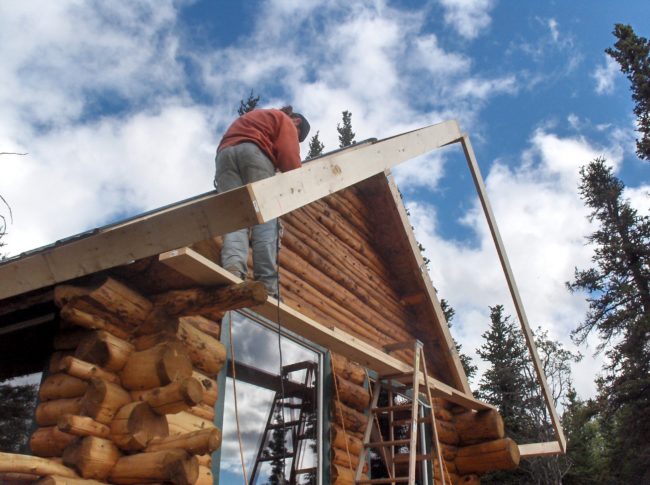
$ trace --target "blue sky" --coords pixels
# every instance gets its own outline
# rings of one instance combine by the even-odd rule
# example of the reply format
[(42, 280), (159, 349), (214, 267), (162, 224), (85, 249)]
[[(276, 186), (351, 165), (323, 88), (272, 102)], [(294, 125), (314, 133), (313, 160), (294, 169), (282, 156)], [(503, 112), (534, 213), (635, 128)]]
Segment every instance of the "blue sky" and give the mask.
[[(214, 151), (223, 131), (235, 116), (238, 103), (253, 87), (266, 107), (292, 104), (307, 116), (329, 150), (337, 147), (336, 125), (343, 110), (350, 109), (357, 139), (387, 136), (455, 117), (471, 137), (531, 322), (572, 347), (568, 335), (586, 311), (582, 295), (569, 295), (564, 286), (576, 265), (584, 267), (592, 256), (583, 239), (592, 230), (576, 191), (579, 166), (599, 155), (607, 156), (629, 188), (628, 195), (639, 210), (648, 211), (648, 164), (634, 157), (634, 121), (628, 83), (602, 51), (613, 43), (612, 29), (615, 22), (631, 23), (639, 34), (648, 37), (649, 1), (506, 2), (497, 0), (377, 1), (274, 0), (254, 2), (139, 0), (102, 2), (77, 0), (0, 2), (0, 152), (28, 152), (27, 156), (3, 156), (0, 191), (14, 209), (6, 249), (11, 255), (119, 219), (211, 190)], [(399, 166), (393, 173), (408, 203), (416, 233), (431, 260), (430, 273), (439, 292), (458, 311), (453, 333), (470, 353), (480, 344), (491, 305), (510, 301), (459, 149), (447, 149)], [(596, 345), (592, 339), (585, 360), (576, 367), (576, 387), (583, 396), (594, 394), (593, 378), (602, 360), (590, 356)]]

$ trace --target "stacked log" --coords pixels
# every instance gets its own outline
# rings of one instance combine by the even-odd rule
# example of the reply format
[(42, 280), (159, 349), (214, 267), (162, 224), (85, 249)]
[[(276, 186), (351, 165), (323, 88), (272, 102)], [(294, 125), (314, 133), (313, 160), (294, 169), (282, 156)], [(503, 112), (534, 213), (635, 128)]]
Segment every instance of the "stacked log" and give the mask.
[(71, 478), (84, 482), (127, 484), (149, 482), (163, 482), (184, 485), (210, 482), (210, 456), (221, 444), (221, 432), (213, 424), (217, 391), (216, 376), (225, 363), (225, 349), (216, 337), (219, 324), (201, 316), (205, 307), (207, 313), (213, 314), (262, 302), (267, 297), (261, 283), (246, 283), (227, 288), (184, 290), (148, 298), (114, 279), (105, 278), (87, 287), (61, 285), (55, 289), (55, 300), (61, 309), (62, 327), (55, 341), (56, 351), (50, 361), (50, 373), (39, 390), (40, 403), (35, 412), (38, 426), (30, 441), (32, 451), (38, 458), (12, 459), (10, 466), (0, 467), (0, 473), (28, 474), (44, 483), (60, 484)]
[[(363, 367), (340, 355), (332, 353), (331, 357), (333, 390), (332, 413), (330, 431), (331, 455), (331, 480), (334, 485), (349, 485), (353, 484), (360, 457), (364, 451), (362, 442), (368, 418), (367, 413), (370, 402), (370, 398), (365, 371)], [(367, 462), (363, 473), (367, 473)]]

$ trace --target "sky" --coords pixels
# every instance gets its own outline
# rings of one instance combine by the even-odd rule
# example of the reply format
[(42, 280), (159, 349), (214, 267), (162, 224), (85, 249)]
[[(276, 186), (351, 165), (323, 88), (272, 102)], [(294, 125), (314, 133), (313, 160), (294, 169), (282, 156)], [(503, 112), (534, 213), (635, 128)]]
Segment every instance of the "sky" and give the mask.
[[(14, 255), (105, 224), (212, 190), (215, 148), (242, 100), (254, 88), (264, 108), (292, 104), (319, 132), (326, 151), (338, 147), (336, 128), (343, 110), (350, 110), (357, 140), (380, 138), (454, 118), (472, 141), (531, 325), (544, 327), (552, 337), (586, 356), (574, 369), (575, 386), (582, 397), (595, 395), (594, 379), (603, 361), (594, 354), (597, 338), (578, 348), (570, 341), (570, 333), (585, 315), (585, 295), (568, 293), (565, 286), (576, 267), (588, 267), (592, 253), (584, 239), (593, 229), (577, 193), (580, 166), (604, 155), (627, 186), (626, 195), (642, 214), (649, 209), (650, 166), (634, 156), (635, 124), (628, 82), (603, 51), (615, 42), (611, 32), (615, 23), (630, 23), (639, 35), (649, 36), (650, 1), (507, 2), (496, 0), (373, 1), (305, 0), (230, 1), (116, 0), (109, 2), (74, 0), (0, 0), (0, 152), (27, 153), (0, 157), (0, 193), (13, 209), (3, 252)], [(454, 146), (399, 165), (393, 173), (407, 203), (416, 235), (431, 262), (429, 268), (436, 290), (457, 310), (452, 333), (470, 356), (481, 345), (491, 305), (502, 304), (513, 313), (506, 285), (460, 149)]]

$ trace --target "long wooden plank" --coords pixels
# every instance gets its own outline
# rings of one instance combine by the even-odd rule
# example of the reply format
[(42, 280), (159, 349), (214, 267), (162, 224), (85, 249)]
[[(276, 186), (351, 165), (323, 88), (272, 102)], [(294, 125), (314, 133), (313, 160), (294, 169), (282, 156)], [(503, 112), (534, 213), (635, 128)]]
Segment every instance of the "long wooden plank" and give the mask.
[(518, 445), (521, 458), (529, 458), (541, 456), (550, 456), (563, 453), (560, 443), (556, 441), (547, 442)]
[[(381, 374), (412, 373), (412, 367), (403, 362), (338, 328), (324, 325), (304, 315), (287, 305), (269, 297), (265, 304), (251, 309), (271, 321), (277, 322), (279, 312), (281, 326), (297, 334), (334, 352), (339, 353), (360, 364)], [(189, 248), (184, 248), (175, 252), (173, 251), (161, 256), (160, 261), (176, 269), (181, 268), (184, 275), (194, 280), (198, 285), (215, 285), (215, 278), (226, 284), (235, 283), (241, 281), (213, 262), (208, 260)], [(429, 385), (433, 394), (470, 409), (492, 409), (492, 406), (475, 399), (472, 395), (456, 389), (436, 379), (429, 377)], [(216, 271), (220, 276), (211, 276), (208, 271)]]
[(207, 239), (213, 236), (259, 223), (253, 204), (249, 185), (221, 194), (211, 193), (121, 224), (110, 226), (97, 232), (50, 247), (0, 265), (0, 300), (15, 295), (123, 264)]
[(553, 427), (562, 453), (566, 452), (566, 439), (563, 432), (560, 420), (555, 407), (538, 354), (534, 339), (514, 277), (496, 221), (487, 194), (486, 188), (468, 136), (463, 134), (461, 142), (474, 183), (499, 257), (514, 304), (529, 352), (532, 358), (535, 370), (545, 402), (550, 414)]
[(456, 121), (452, 120), (423, 128), (389, 138), (356, 150), (345, 150), (332, 156), (327, 156), (309, 163), (300, 169), (281, 174), (271, 179), (266, 179), (253, 184), (252, 191), (259, 209), (261, 219), (268, 221), (363, 180), (405, 161), (460, 139), (461, 133)]
[(312, 161), (298, 169), (220, 194), (213, 192), (89, 234), (26, 255), (20, 258), (0, 264), (0, 300), (8, 297), (128, 263), (134, 260), (158, 254), (239, 229), (267, 221), (356, 183), (398, 163), (459, 139), (461, 133), (456, 121), (448, 121), (348, 150), (344, 150)]

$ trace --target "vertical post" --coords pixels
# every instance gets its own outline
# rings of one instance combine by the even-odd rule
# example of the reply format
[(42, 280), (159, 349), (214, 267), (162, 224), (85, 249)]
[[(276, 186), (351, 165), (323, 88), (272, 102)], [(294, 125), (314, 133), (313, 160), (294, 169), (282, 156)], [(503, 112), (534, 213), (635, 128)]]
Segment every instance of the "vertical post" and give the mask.
[(543, 371), (534, 340), (523, 305), (496, 222), (487, 195), (484, 183), (468, 136), (464, 134), (460, 139), (473, 180), (498, 254), (515, 307), (529, 352), (532, 358), (537, 377), (542, 389), (543, 396), (551, 417), (552, 424), (562, 452), (566, 452), (566, 441), (556, 409)]

